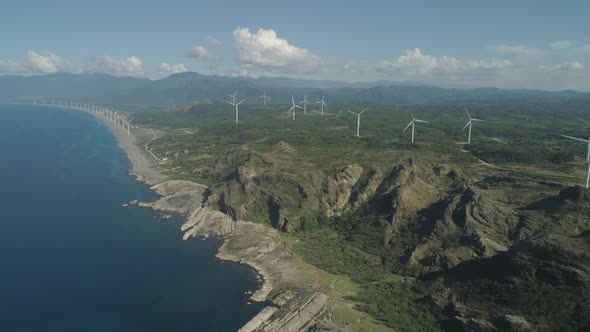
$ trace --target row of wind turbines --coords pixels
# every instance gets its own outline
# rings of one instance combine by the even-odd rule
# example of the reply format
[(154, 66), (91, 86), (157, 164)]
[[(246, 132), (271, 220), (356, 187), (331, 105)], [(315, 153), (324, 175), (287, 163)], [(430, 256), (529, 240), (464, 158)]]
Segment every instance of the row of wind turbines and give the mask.
[[(292, 106), (288, 112), (293, 114), (293, 120), (295, 120), (295, 112), (297, 108), (302, 109), (305, 115), (307, 112), (307, 105), (315, 104), (319, 104), (321, 108), (321, 115), (324, 116), (324, 107), (328, 107), (325, 101), (325, 96), (322, 96), (322, 99), (311, 104), (307, 99), (305, 94), (303, 101), (297, 104), (295, 103), (294, 96), (292, 96)], [(239, 105), (248, 99), (246, 98), (242, 99), (241, 101), (236, 103), (236, 98), (239, 91), (237, 91), (232, 94), (226, 95), (232, 100), (226, 100), (227, 103), (235, 107), (235, 122), (239, 124)], [(267, 95), (267, 91), (265, 90), (263, 95), (256, 97), (258, 99), (262, 99), (264, 107), (272, 99)], [(303, 104), (303, 107), (298, 105)]]
[[(302, 109), (305, 115), (307, 112), (307, 105), (313, 105), (307, 100), (307, 96), (304, 94), (303, 99), (300, 103), (296, 103), (293, 94), (292, 97), (292, 105), (288, 112), (292, 114), (292, 120), (295, 120), (296, 116), (296, 109)], [(226, 100), (228, 104), (235, 106), (235, 122), (239, 124), (239, 105), (243, 103), (247, 98), (242, 99), (240, 102), (236, 103), (236, 98), (239, 92), (240, 91), (236, 91), (232, 94), (228, 95), (232, 100)], [(463, 129), (464, 132), (468, 127), (468, 137), (467, 144), (471, 144), (472, 128), (473, 122), (480, 122), (485, 121), (480, 119), (472, 118), (466, 107), (465, 106), (465, 111), (468, 117), (468, 121)], [(416, 123), (430, 123), (427, 121), (416, 119), (411, 112), (411, 122), (401, 131), (404, 132), (411, 127), (411, 143), (414, 143), (415, 137), (415, 129)], [(369, 109), (366, 108), (357, 113), (349, 110), (346, 110), (350, 113), (357, 116), (357, 120), (356, 137), (360, 137), (360, 118), (363, 113)], [(324, 107), (328, 107), (325, 101), (325, 94), (321, 100), (315, 102), (312, 104), (319, 104), (321, 108), (320, 114), (324, 117)], [(263, 105), (267, 106), (267, 101), (271, 101), (268, 95), (266, 89), (262, 95), (257, 97), (257, 99), (262, 99)], [(590, 155), (590, 149), (589, 151), (589, 157)]]
[(50, 99), (52, 100), (42, 100), (38, 102), (35, 97), (34, 102), (35, 105), (50, 106), (57, 106), (65, 108), (78, 110), (96, 114), (98, 116), (100, 116), (107, 120), (112, 121), (114, 125), (115, 125), (126, 131), (128, 136), (131, 136), (130, 130), (130, 126), (131, 120), (127, 119), (126, 117), (119, 114), (112, 108), (91, 104), (81, 103), (77, 103), (65, 101)]

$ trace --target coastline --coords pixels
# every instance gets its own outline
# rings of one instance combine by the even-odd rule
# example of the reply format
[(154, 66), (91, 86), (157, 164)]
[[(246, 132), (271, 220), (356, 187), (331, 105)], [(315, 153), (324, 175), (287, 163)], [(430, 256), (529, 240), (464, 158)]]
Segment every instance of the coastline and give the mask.
[[(203, 192), (207, 186), (189, 181), (171, 180), (158, 169), (155, 160), (149, 158), (140, 147), (137, 142), (137, 135), (147, 135), (151, 134), (150, 130), (137, 126), (131, 126), (131, 135), (127, 135), (127, 131), (115, 125), (112, 121), (88, 112), (106, 125), (111, 131), (121, 149), (126, 153), (131, 165), (129, 173), (139, 181), (150, 185), (152, 190), (163, 197), (154, 203), (138, 203), (139, 206), (165, 211), (186, 212), (193, 210), (180, 230), (186, 230), (188, 225), (195, 224), (195, 217), (201, 223), (200, 227), (193, 227), (192, 233), (186, 232), (183, 240), (199, 235), (206, 237), (211, 236), (219, 236), (223, 241), (215, 256), (219, 261), (229, 261), (248, 266), (256, 272), (261, 283), (259, 289), (250, 296), (251, 301), (260, 302), (268, 300), (272, 292), (277, 290), (273, 282), (273, 274), (264, 265), (235, 253), (244, 248), (233, 250), (227, 249), (236, 244), (241, 247), (265, 233), (270, 236), (266, 243), (270, 242), (274, 249), (279, 249), (278, 234), (275, 230), (251, 222), (237, 221), (233, 226), (226, 226), (232, 219), (218, 211), (210, 211), (208, 207), (202, 208), (201, 201)], [(271, 322), (270, 315), (261, 320), (260, 315), (267, 315), (269, 310), (275, 313), (278, 309), (274, 307), (266, 307), (239, 331), (249, 331), (260, 330), (266, 322)], [(182, 206), (170, 204), (171, 198), (190, 193), (195, 198), (192, 202), (186, 203)], [(321, 311), (325, 313), (328, 300), (327, 296), (321, 298)], [(255, 230), (256, 235), (244, 236), (249, 230)], [(283, 244), (280, 248), (280, 256), (285, 254)], [(272, 252), (266, 245), (261, 251)], [(241, 235), (236, 235), (235, 229), (240, 229)], [(305, 321), (304, 325), (309, 325), (311, 321)], [(253, 250), (259, 255), (261, 250)], [(239, 242), (240, 238), (248, 240)], [(287, 297), (294, 297), (289, 293)], [(216, 224), (222, 225), (220, 229)], [(302, 287), (306, 287), (305, 281)], [(311, 313), (313, 318), (315, 313)], [(206, 209), (205, 213), (201, 212)], [(277, 304), (281, 304), (280, 300)]]
[[(109, 127), (116, 139), (120, 148), (126, 153), (131, 165), (129, 173), (138, 180), (149, 185), (161, 198), (154, 202), (135, 202), (139, 206), (159, 210), (163, 212), (177, 212), (188, 215), (186, 221), (182, 224), (183, 240), (198, 236), (206, 237), (215, 236), (221, 239), (222, 243), (215, 256), (218, 260), (236, 262), (247, 266), (256, 272), (261, 282), (260, 287), (250, 297), (251, 301), (258, 302), (268, 301), (269, 305), (265, 307), (239, 330), (240, 332), (259, 331), (303, 331), (313, 327), (317, 329), (354, 331), (361, 330), (390, 331), (390, 329), (378, 323), (371, 317), (354, 309), (354, 303), (347, 299), (350, 294), (350, 282), (334, 276), (304, 261), (290, 252), (286, 241), (277, 230), (261, 224), (240, 220), (235, 220), (217, 210), (210, 209), (204, 195), (208, 186), (185, 180), (172, 180), (161, 171), (153, 158), (138, 143), (138, 136), (145, 135), (154, 135), (152, 130), (136, 126), (131, 126), (131, 135), (107, 119), (90, 113)], [(333, 310), (345, 310), (348, 314), (346, 319), (333, 319)]]

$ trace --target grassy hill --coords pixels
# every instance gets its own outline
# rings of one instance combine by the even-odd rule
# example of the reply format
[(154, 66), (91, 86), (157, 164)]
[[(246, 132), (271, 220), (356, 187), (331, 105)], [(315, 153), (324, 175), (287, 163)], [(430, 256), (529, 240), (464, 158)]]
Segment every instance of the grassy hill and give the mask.
[[(590, 276), (588, 194), (578, 186), (584, 177), (585, 146), (558, 137), (562, 134), (584, 137), (588, 129), (573, 109), (562, 104), (514, 103), (469, 103), (471, 115), (487, 121), (474, 124), (472, 145), (460, 144), (467, 139), (461, 129), (466, 121), (462, 104), (410, 106), (348, 103), (332, 104), (324, 117), (310, 109), (305, 115), (299, 110), (294, 121), (284, 105), (245, 105), (240, 108), (240, 124), (235, 124), (233, 106), (218, 103), (198, 105), (174, 112), (146, 111), (129, 114), (138, 125), (154, 128), (162, 136), (149, 144), (152, 151), (163, 159), (166, 168), (174, 178), (189, 179), (209, 185), (209, 201), (234, 218), (255, 221), (281, 230), (295, 252), (331, 273), (348, 275), (363, 287), (356, 300), (362, 303), (361, 308), (397, 330), (535, 330), (585, 330), (588, 326)], [(431, 123), (417, 125), (416, 144), (409, 144), (409, 132), (401, 133), (410, 119), (410, 113)], [(343, 110), (359, 110), (365, 107), (371, 108), (361, 117), (361, 137), (355, 137), (356, 117)]]

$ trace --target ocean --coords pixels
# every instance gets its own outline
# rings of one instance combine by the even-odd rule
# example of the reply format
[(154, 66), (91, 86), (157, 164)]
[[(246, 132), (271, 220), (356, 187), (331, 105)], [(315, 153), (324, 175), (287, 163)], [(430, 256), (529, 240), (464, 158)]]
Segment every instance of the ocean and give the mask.
[(213, 257), (221, 241), (196, 239), (183, 241), (179, 229), (181, 220), (164, 220), (149, 209), (121, 206), (133, 200), (152, 201), (158, 197), (149, 188), (128, 175), (129, 161), (106, 126), (87, 113), (55, 107), (0, 104), (0, 331), (235, 331), (262, 309), (263, 303), (249, 304), (247, 292), (255, 291), (260, 284), (253, 270), (235, 263), (217, 261)]

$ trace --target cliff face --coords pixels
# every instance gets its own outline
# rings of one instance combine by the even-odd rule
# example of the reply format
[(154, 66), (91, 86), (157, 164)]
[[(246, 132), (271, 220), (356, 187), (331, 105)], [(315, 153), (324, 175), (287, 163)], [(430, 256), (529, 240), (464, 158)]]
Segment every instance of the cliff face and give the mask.
[[(529, 309), (535, 301), (543, 301), (539, 294), (545, 292), (549, 301), (544, 310), (558, 310), (554, 300), (561, 297), (568, 299), (571, 306), (560, 311), (563, 316), (576, 322), (578, 327), (589, 323), (575, 312), (590, 310), (590, 303), (581, 299), (580, 294), (587, 294), (590, 287), (589, 271), (590, 195), (580, 187), (565, 188), (560, 193), (520, 205), (509, 202), (501, 190), (487, 190), (499, 182), (488, 177), (467, 175), (455, 167), (409, 158), (394, 160), (390, 167), (377, 168), (354, 164), (326, 171), (309, 168), (293, 170), (285, 166), (292, 151), (287, 144), (278, 145), (286, 160), (277, 159), (275, 154), (247, 153), (228, 178), (211, 187), (209, 199), (234, 218), (267, 222), (281, 232), (295, 231), (322, 216), (332, 217), (329, 222), (344, 220), (353, 225), (371, 220), (382, 220), (374, 225), (383, 238), (371, 244), (378, 251), (384, 267), (395, 272), (418, 277), (433, 296), (425, 300), (446, 328), (452, 330), (533, 330), (537, 328), (562, 328), (540, 317), (553, 316)], [(501, 186), (537, 186), (508, 176), (501, 181)], [(220, 158), (218, 168), (228, 168), (228, 160)], [(359, 215), (366, 219), (349, 219)], [(361, 229), (353, 228), (353, 234)]]
[[(361, 165), (351, 165), (329, 174), (320, 171), (306, 170), (296, 173), (286, 173), (276, 169), (272, 161), (257, 153), (249, 152), (244, 160), (226, 180), (215, 185), (211, 189), (212, 194), (210, 198), (210, 202), (216, 202), (220, 209), (236, 219), (267, 221), (274, 227), (282, 231), (289, 231), (299, 228), (311, 219), (317, 217), (321, 213), (327, 216), (336, 216), (346, 211), (368, 199), (368, 194), (364, 193), (371, 184), (371, 182), (359, 190), (353, 200), (353, 189), (357, 184), (366, 171)], [(218, 164), (225, 164), (227, 160), (219, 160)], [(222, 168), (227, 166), (218, 166)]]
[[(373, 169), (356, 164), (337, 169), (330, 174), (322, 171), (304, 170), (296, 173), (280, 172), (271, 159), (256, 153), (248, 153), (244, 160), (228, 178), (212, 187), (210, 201), (217, 202), (218, 207), (235, 219), (266, 221), (279, 230), (286, 232), (296, 230), (320, 215), (337, 217), (357, 209), (367, 208), (373, 213), (387, 216), (389, 222), (383, 229), (384, 243), (393, 247), (404, 246), (404, 254), (397, 257), (400, 264), (416, 266), (419, 271), (448, 269), (463, 261), (490, 256), (508, 249), (512, 242), (511, 233), (518, 221), (517, 213), (486, 196), (484, 192), (470, 186), (465, 178), (456, 170), (445, 166), (423, 163), (413, 159), (406, 159), (388, 169)], [(221, 165), (228, 160), (220, 160)]]

